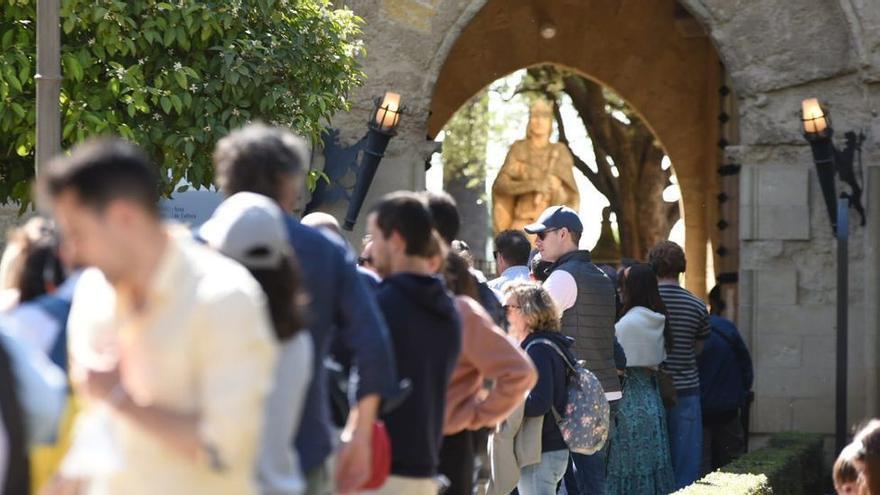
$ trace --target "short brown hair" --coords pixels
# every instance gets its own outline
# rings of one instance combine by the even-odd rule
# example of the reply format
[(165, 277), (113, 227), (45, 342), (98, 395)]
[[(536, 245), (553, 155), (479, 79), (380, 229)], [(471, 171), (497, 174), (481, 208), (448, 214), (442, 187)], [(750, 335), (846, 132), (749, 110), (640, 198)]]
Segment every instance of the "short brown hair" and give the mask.
[(37, 178), (38, 196), (41, 201), (52, 201), (66, 191), (73, 191), (83, 205), (97, 212), (102, 212), (112, 202), (120, 199), (136, 204), (154, 217), (159, 218), (159, 192), (160, 180), (156, 168), (144, 152), (132, 143), (118, 138), (100, 137), (88, 140), (74, 147), (70, 155), (57, 157), (51, 161)]
[(217, 143), (213, 156), (216, 182), (223, 193), (228, 196), (245, 191), (260, 194), (278, 201), (280, 194), (280, 179), (287, 174), (297, 176), (303, 174), (308, 165), (309, 157), (305, 140), (286, 129), (255, 123), (232, 132)]
[(560, 331), (561, 312), (549, 293), (544, 287), (533, 282), (528, 281), (515, 281), (504, 286), (504, 293), (511, 296), (513, 303), (519, 307), (519, 311), (525, 316), (530, 330), (534, 331), (539, 330)]
[(685, 272), (686, 268), (686, 260), (684, 251), (679, 245), (671, 241), (662, 241), (649, 251), (648, 257), (648, 261), (659, 278), (665, 278), (676, 277), (681, 273)]

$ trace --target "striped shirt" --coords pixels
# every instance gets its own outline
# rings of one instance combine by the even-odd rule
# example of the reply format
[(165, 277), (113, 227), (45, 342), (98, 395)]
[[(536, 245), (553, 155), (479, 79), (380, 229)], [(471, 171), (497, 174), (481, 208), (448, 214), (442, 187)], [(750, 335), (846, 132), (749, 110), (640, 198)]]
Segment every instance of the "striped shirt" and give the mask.
[(710, 334), (710, 327), (708, 321), (708, 314), (705, 303), (685, 289), (675, 285), (659, 285), (659, 291), (662, 299), (668, 310), (672, 344), (671, 349), (663, 365), (663, 369), (672, 376), (677, 390), (682, 391), (690, 390), (699, 388), (699, 379), (695, 348), (695, 341), (707, 339)]

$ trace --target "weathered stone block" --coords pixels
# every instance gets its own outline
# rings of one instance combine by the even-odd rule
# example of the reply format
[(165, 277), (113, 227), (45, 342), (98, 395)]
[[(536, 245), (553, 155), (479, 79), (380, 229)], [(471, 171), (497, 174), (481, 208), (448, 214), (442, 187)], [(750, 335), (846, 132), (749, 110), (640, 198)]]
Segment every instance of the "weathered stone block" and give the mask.
[(741, 211), (740, 226), (741, 238), (749, 240), (778, 239), (810, 239), (809, 180), (806, 167), (771, 166), (771, 167), (744, 167), (741, 182)]
[(780, 269), (778, 270), (762, 270), (756, 271), (756, 286), (757, 294), (755, 298), (755, 302), (758, 306), (775, 305), (792, 305), (797, 303), (797, 271), (793, 269)]
[(804, 336), (803, 340), (802, 357), (804, 365), (814, 367), (830, 370), (834, 370), (836, 354), (836, 337), (832, 334), (821, 336)]
[(750, 428), (753, 433), (786, 431), (791, 430), (792, 420), (792, 416), (791, 399), (759, 395), (757, 395), (752, 410), (752, 423)]
[(792, 420), (792, 429), (799, 431), (813, 433), (834, 433), (834, 424), (835, 411), (833, 397), (829, 397), (818, 399), (794, 399), (791, 404), (793, 417)]
[(770, 334), (770, 335), (758, 335), (756, 349), (752, 352), (755, 357), (755, 364), (759, 369), (770, 368), (800, 368), (804, 363), (802, 360), (802, 337), (790, 335), (780, 335)]
[(802, 366), (798, 368), (785, 368), (766, 366), (758, 366), (755, 374), (756, 378), (755, 389), (756, 395), (763, 395), (775, 397), (806, 398), (817, 398), (829, 397), (833, 395), (834, 383), (833, 369), (821, 369), (808, 366)]
[(833, 306), (787, 305), (758, 306), (755, 311), (756, 324), (755, 329), (756, 334), (784, 332), (788, 334), (825, 336), (832, 335), (835, 329), (835, 314)]

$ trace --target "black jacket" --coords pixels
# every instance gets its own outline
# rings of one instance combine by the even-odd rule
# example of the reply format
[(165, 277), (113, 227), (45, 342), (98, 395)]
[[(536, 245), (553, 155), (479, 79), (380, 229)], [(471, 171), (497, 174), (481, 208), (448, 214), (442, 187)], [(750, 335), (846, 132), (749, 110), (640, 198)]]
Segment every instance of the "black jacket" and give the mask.
[(387, 323), (396, 357), (398, 377), (412, 381), (412, 392), (397, 408), (382, 417), (388, 429), (392, 445), (392, 474), (411, 477), (431, 477), (436, 474), (442, 437), (446, 389), (461, 349), (461, 323), (452, 298), (441, 279), (436, 277), (402, 273), (390, 276), (381, 283), (377, 293), (378, 303)]
[(569, 360), (574, 364), (575, 360), (570, 348), (575, 340), (558, 332), (548, 331), (536, 331), (528, 336), (522, 343), (522, 349), (528, 349), (527, 353), (534, 363), (538, 372), (538, 380), (535, 386), (526, 398), (524, 412), (525, 417), (533, 417), (544, 416), (542, 432), (542, 452), (548, 452), (568, 449), (561, 434), (552, 411), (553, 406), (560, 415), (564, 413), (567, 402), (568, 367), (562, 358), (552, 347), (544, 343), (532, 343), (537, 339), (546, 339), (556, 344), (561, 350), (567, 354)]

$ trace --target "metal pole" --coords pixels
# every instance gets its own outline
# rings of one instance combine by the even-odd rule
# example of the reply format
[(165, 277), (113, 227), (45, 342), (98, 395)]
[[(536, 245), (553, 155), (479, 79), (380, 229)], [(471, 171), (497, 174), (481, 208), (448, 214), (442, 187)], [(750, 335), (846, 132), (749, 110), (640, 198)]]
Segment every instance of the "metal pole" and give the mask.
[(839, 197), (837, 207), (837, 227), (836, 231), (837, 243), (837, 343), (836, 366), (836, 403), (835, 430), (836, 452), (841, 452), (847, 443), (847, 377), (848, 355), (848, 224), (849, 199)]
[(37, 72), (35, 76), (37, 113), (36, 120), (36, 151), (35, 176), (39, 169), (60, 152), (61, 133), (60, 110), (60, 90), (61, 84), (60, 55), (60, 0), (37, 0)]
[(367, 141), (362, 156), (361, 167), (349, 204), (343, 226), (343, 230), (352, 231), (358, 217), (361, 208), (379, 165), (390, 140), (393, 135), (376, 129), (371, 128), (368, 132)]

